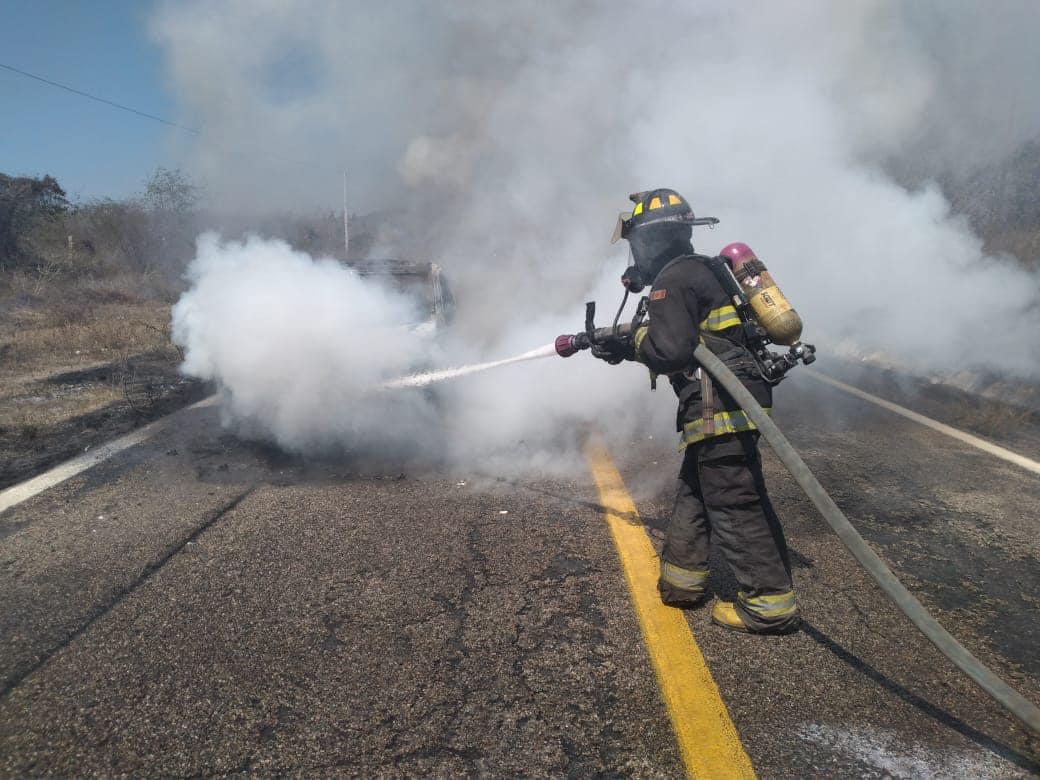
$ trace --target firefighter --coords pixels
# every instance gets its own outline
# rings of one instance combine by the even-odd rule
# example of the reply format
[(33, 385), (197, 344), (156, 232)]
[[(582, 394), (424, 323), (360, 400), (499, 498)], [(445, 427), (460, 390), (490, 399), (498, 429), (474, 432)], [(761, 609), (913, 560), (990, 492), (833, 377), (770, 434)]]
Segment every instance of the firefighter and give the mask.
[(700, 340), (725, 362), (766, 410), (771, 406), (771, 386), (757, 373), (738, 314), (704, 257), (695, 253), (691, 241), (694, 214), (685, 199), (671, 189), (659, 189), (630, 195), (636, 205), (630, 215), (622, 215), (614, 238), (628, 239), (634, 261), (621, 280), (633, 293), (650, 284), (648, 325), (638, 330), (632, 340), (620, 337), (593, 347), (593, 354), (615, 365), (625, 359), (641, 362), (654, 374), (667, 375), (678, 398), (677, 428), (684, 453), (676, 500), (662, 555), (659, 589), (663, 603), (685, 609), (704, 603), (709, 572), (709, 538), (713, 535), (739, 584), (735, 602), (717, 600), (712, 609), (712, 622), (729, 629), (755, 633), (784, 633), (796, 629), (800, 620), (792, 585), (788, 553), (781, 525), (769, 501), (764, 482), (755, 426), (733, 399), (696, 365), (692, 353)]

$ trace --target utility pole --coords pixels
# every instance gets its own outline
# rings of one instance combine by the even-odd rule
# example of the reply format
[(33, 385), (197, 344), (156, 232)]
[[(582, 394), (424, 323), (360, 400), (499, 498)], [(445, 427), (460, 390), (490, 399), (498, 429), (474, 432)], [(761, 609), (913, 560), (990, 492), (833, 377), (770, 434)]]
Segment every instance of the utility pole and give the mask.
[(343, 228), (345, 260), (349, 259), (349, 222), (347, 202), (347, 173), (345, 169), (343, 176)]

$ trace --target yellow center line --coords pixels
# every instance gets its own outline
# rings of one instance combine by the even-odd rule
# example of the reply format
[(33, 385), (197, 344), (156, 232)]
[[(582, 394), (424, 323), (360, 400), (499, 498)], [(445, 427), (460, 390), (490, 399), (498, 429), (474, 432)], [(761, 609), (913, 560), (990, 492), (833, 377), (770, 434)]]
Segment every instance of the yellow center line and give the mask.
[(586, 454), (618, 553), (650, 658), (675, 732), (682, 757), (689, 776), (697, 778), (755, 778), (754, 769), (682, 611), (662, 605), (657, 588), (659, 569), (658, 558), (638, 517), (636, 507), (604, 445), (593, 440), (586, 448)]

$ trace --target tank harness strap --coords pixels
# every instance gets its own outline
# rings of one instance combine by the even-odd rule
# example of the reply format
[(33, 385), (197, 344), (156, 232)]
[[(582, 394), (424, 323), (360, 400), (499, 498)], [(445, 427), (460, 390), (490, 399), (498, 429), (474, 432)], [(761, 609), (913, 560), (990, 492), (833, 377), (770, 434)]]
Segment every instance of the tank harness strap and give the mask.
[(739, 270), (734, 274), (738, 281), (742, 281), (747, 278), (752, 278), (761, 274), (767, 269), (761, 260), (754, 258), (754, 259), (745, 261), (741, 266)]
[(715, 435), (715, 425), (714, 420), (715, 406), (712, 380), (706, 371), (698, 367), (697, 373), (700, 379), (702, 399), (702, 430), (706, 438)]

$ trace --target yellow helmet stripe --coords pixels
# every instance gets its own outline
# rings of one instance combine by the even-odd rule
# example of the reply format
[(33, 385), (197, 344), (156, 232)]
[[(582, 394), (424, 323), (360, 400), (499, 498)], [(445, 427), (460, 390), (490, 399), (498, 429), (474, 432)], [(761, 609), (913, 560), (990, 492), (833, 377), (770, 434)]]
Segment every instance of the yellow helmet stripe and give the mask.
[(633, 210), (632, 215), (635, 216), (641, 214), (643, 211), (643, 206), (642, 202), (636, 204), (635, 208)]
[(660, 208), (662, 205), (660, 197), (655, 196), (651, 200), (648, 207), (649, 210)]

